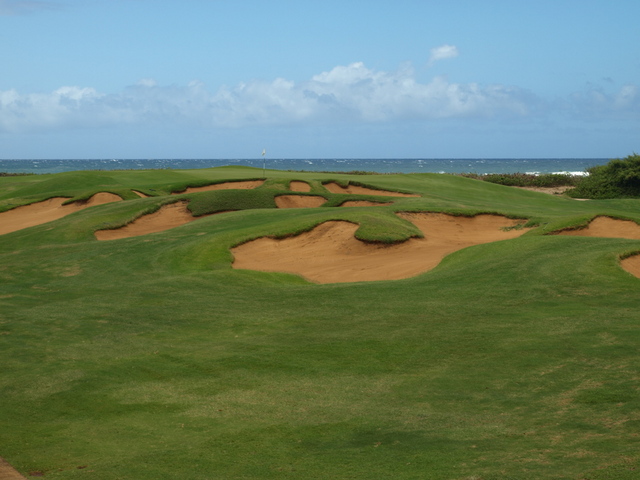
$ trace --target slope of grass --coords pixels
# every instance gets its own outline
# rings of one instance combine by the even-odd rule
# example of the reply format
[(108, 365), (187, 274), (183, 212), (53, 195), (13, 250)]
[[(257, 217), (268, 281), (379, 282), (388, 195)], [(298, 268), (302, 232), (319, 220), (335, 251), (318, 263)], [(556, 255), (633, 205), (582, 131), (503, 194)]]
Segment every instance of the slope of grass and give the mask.
[[(254, 191), (210, 192), (177, 197), (136, 199), (90, 208), (51, 223), (0, 236), (0, 454), (25, 473), (40, 472), (50, 479), (302, 479), (627, 479), (637, 478), (640, 413), (638, 301), (640, 281), (619, 268), (617, 256), (640, 248), (640, 241), (541, 235), (554, 225), (568, 225), (597, 214), (614, 214), (639, 220), (638, 200), (578, 202), (445, 175), (357, 176), (358, 182), (380, 188), (422, 193), (422, 198), (399, 199), (392, 207), (277, 210), (267, 205), (289, 178), (307, 181), (315, 187), (340, 175), (269, 171), (272, 183)], [(411, 237), (416, 231), (393, 215), (394, 210), (493, 212), (537, 220), (541, 226), (518, 239), (471, 247), (448, 256), (435, 270), (408, 280), (334, 285), (312, 285), (292, 275), (231, 270), (229, 246), (263, 235), (288, 235), (329, 219), (343, 219), (359, 223), (366, 239)], [(219, 201), (242, 203), (244, 210), (211, 216), (162, 233), (108, 242), (96, 242), (91, 233), (100, 224), (124, 221), (164, 202), (186, 197), (197, 211), (211, 211)], [(162, 185), (255, 178), (255, 169), (234, 168), (197, 171), (109, 172), (118, 188), (168, 190)], [(25, 195), (46, 197), (54, 184), (58, 195), (102, 187), (48, 177), (45, 185), (32, 182)]]

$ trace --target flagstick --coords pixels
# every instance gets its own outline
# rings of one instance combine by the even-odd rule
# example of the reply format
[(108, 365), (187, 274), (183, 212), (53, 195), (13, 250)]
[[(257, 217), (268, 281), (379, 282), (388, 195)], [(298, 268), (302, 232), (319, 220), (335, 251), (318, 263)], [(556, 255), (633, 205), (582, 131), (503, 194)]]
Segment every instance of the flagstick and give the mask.
[(266, 180), (266, 156), (265, 158), (266, 153), (266, 149), (263, 149), (262, 155), (263, 159), (263, 176)]

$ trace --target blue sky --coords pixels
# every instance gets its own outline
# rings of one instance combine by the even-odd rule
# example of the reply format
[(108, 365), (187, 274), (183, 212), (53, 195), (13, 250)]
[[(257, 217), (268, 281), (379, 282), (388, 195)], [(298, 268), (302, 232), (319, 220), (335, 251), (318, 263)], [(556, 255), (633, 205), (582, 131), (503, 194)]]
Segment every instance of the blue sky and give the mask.
[(640, 149), (640, 0), (563, 0), (527, 2), (514, 0), (369, 1), (195, 0), (0, 0), (0, 158), (258, 158), (264, 147), (272, 158), (371, 157), (443, 158), (622, 157)]

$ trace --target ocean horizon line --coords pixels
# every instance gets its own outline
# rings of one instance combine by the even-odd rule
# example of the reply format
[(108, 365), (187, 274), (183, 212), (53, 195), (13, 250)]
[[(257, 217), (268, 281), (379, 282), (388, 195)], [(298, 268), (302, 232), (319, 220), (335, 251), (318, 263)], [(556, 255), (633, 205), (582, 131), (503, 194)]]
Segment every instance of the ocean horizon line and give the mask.
[(271, 170), (300, 171), (316, 171), (394, 173), (474, 173), (478, 174), (501, 173), (531, 173), (535, 174), (569, 172), (581, 174), (591, 167), (609, 162), (609, 158), (567, 158), (563, 157), (533, 158), (516, 158), (512, 157), (496, 158), (483, 157), (475, 158), (429, 158), (425, 157), (405, 158), (350, 158), (277, 158), (254, 158), (126, 158), (58, 159), (8, 159), (0, 160), (0, 172), (11, 173), (32, 173), (47, 174), (71, 171), (92, 170), (197, 169), (227, 166), (245, 166), (259, 168), (265, 166)]

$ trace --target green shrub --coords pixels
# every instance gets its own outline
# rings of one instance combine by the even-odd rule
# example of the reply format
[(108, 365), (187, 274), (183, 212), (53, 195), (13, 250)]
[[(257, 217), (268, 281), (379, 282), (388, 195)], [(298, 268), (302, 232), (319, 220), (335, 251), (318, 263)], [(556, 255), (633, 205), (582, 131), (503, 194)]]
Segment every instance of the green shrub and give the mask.
[(573, 175), (556, 173), (535, 175), (537, 174), (517, 173), (503, 173), (501, 174), (486, 174), (482, 175), (472, 174), (462, 174), (468, 178), (472, 178), (503, 185), (521, 187), (548, 187), (571, 186), (575, 186), (579, 181), (578, 177)]
[(569, 193), (570, 196), (580, 198), (603, 199), (630, 197), (640, 197), (640, 155), (634, 153), (622, 159), (613, 159), (608, 164), (596, 166), (587, 169), (589, 175), (580, 180), (576, 188)]

